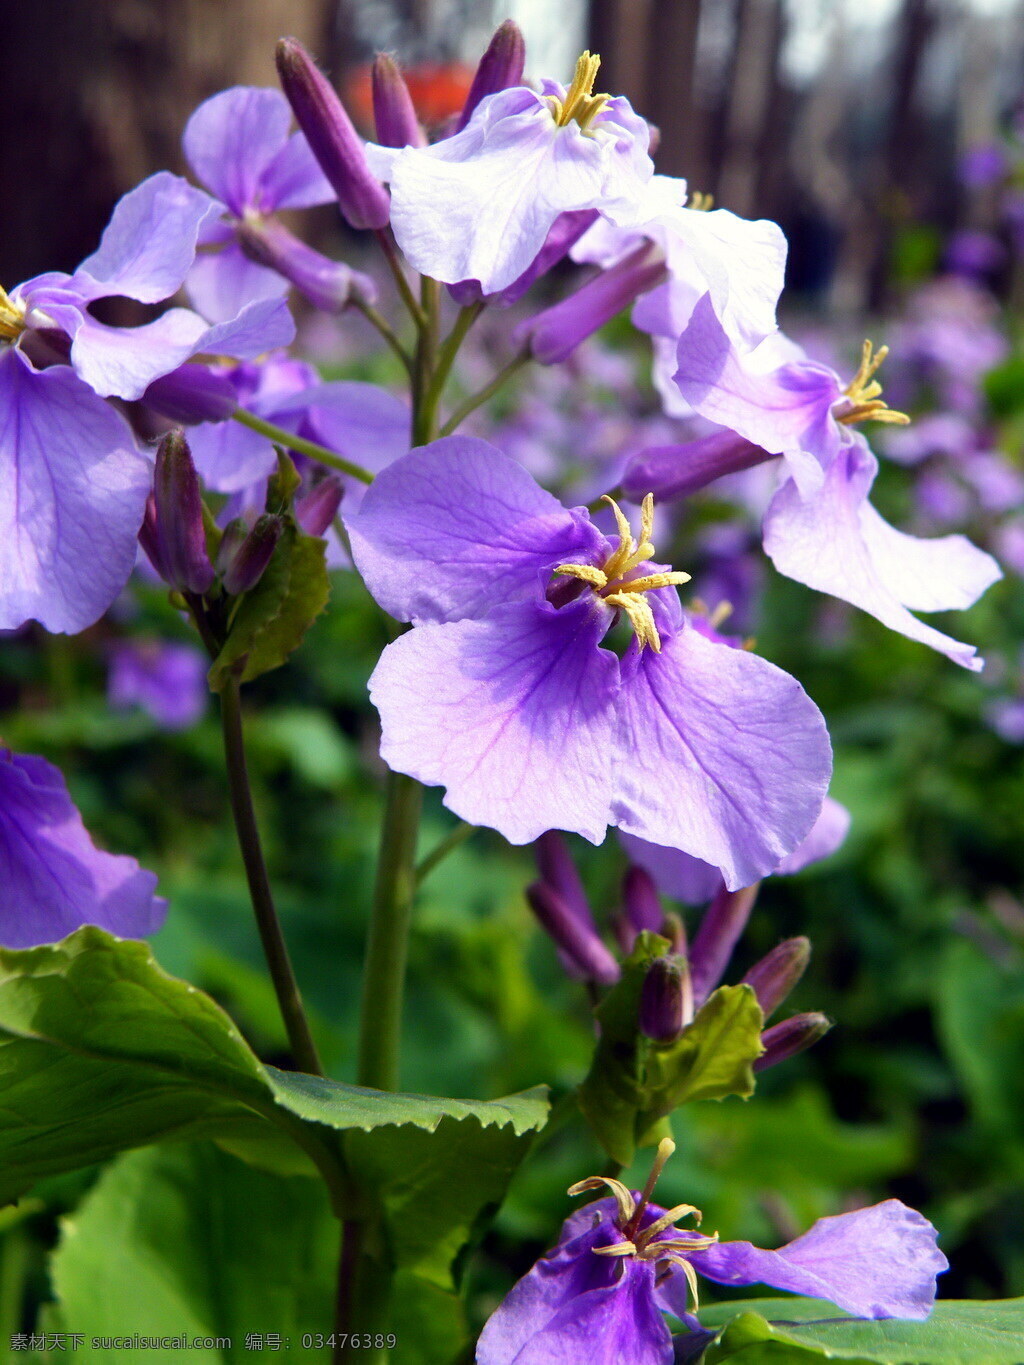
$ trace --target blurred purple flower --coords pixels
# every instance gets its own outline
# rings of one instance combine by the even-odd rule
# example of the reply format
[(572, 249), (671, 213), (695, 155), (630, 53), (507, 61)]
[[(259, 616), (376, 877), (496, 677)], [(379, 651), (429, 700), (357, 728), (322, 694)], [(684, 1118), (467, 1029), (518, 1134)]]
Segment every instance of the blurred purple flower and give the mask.
[(957, 168), (961, 183), (971, 188), (983, 188), (996, 183), (1004, 177), (1009, 169), (1009, 162), (1004, 148), (1000, 143), (990, 142), (977, 144), (969, 148), (960, 156)]
[(0, 749), (0, 881), (4, 889), (0, 921), (0, 943), (14, 949), (55, 942), (85, 924), (96, 925), (122, 937), (141, 937), (158, 930), (166, 913), (166, 902), (155, 896), (156, 876), (141, 869), (133, 858), (105, 853), (95, 848), (58, 769), (41, 758)]
[(189, 645), (150, 640), (127, 640), (118, 642), (111, 651), (107, 693), (110, 707), (120, 710), (141, 707), (161, 726), (169, 730), (187, 729), (200, 719), (206, 708), (209, 693), (206, 682), (208, 661), (200, 651)]
[[(794, 679), (754, 655), (709, 641), (687, 624), (672, 586), (683, 577), (650, 564), (650, 502), (643, 509), (640, 543), (634, 543), (622, 514), (617, 546), (604, 537), (582, 508), (566, 510), (519, 466), (482, 441), (453, 436), (416, 451), (382, 471), (347, 524), (357, 565), (376, 601), (393, 616), (416, 625), (386, 649), (369, 683), (383, 726), (382, 756), (389, 765), (430, 785), (447, 786), (446, 804), (469, 822), (493, 826), (514, 843), (528, 842), (549, 829), (570, 829), (599, 844), (609, 824), (715, 862), (731, 886), (745, 885), (776, 865), (805, 836), (821, 806), (830, 768), (829, 745), (821, 716)], [(618, 615), (626, 614), (636, 635), (621, 661), (600, 643)]]

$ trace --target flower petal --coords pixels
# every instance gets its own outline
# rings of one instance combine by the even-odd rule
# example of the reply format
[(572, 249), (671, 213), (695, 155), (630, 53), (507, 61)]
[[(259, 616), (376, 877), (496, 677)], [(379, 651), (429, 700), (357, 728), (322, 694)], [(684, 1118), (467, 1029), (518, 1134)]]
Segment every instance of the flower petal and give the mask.
[(4, 888), (0, 919), (0, 943), (15, 949), (56, 941), (85, 924), (94, 924), (124, 937), (140, 937), (157, 930), (166, 913), (166, 902), (154, 896), (156, 876), (141, 869), (133, 858), (100, 852), (93, 844), (68, 793), (62, 773), (40, 757), (15, 755), (0, 749), (0, 883)]
[(290, 289), (290, 283), (276, 271), (251, 261), (235, 242), (231, 241), (224, 249), (198, 256), (188, 274), (185, 284), (186, 291), (193, 306), (203, 317), (213, 322), (223, 322), (235, 317), (245, 306), (255, 300), (284, 297)]
[(608, 622), (585, 601), (556, 611), (544, 602), (502, 606), (484, 619), (418, 626), (386, 648), (370, 680), (370, 696), (380, 712), (383, 731), (381, 754), (390, 767), (429, 785), (447, 786), (446, 805), (464, 819), (496, 829), (513, 844), (527, 843), (552, 828), (577, 832), (594, 843), (602, 841), (608, 822), (610, 779), (609, 760), (618, 672), (616, 657), (598, 646)]
[[(724, 1242), (687, 1254), (697, 1273), (724, 1285), (747, 1285), (760, 1283), (797, 1293), (825, 1299), (858, 1317), (925, 1319), (934, 1305), (936, 1276), (948, 1268), (948, 1261), (936, 1246), (937, 1232), (924, 1216), (893, 1198), (865, 1209), (818, 1220), (805, 1234), (776, 1251), (761, 1250), (746, 1242)], [(673, 1303), (682, 1304), (685, 1279), (677, 1272), (659, 1290), (666, 1307), (674, 1313)]]
[(77, 632), (96, 621), (128, 580), (137, 555), (136, 539), (152, 477), (150, 465), (137, 450), (125, 422), (66, 367), (56, 366), (39, 373), (31, 371), (13, 348), (0, 356), (0, 583), (0, 629), (15, 629), (32, 617), (52, 632)]
[(199, 105), (188, 121), (183, 137), (185, 155), (195, 175), (238, 217), (247, 209), (272, 209), (276, 205), (263, 202), (261, 193), (263, 176), (287, 143), (291, 119), (291, 111), (285, 96), (276, 89), (236, 86), (218, 93)]
[(583, 509), (567, 510), (518, 464), (482, 440), (454, 435), (417, 450), (383, 469), (365, 495), (358, 514), (346, 519), (355, 561), (373, 596), (386, 611), (399, 620), (442, 621), (483, 615), (495, 604), (540, 597), (553, 568), (563, 562), (596, 558), (606, 543)]
[(907, 607), (923, 610), (965, 607), (1002, 574), (994, 560), (960, 535), (924, 540), (902, 534), (884, 522), (866, 499), (879, 466), (861, 439), (834, 462), (819, 493), (804, 498), (790, 479), (775, 494), (764, 521), (764, 548), (780, 572), (808, 586), (840, 598), (872, 614), (886, 626), (935, 649), (962, 666), (975, 671), (984, 666), (975, 649), (948, 636), (914, 617)]
[(103, 397), (114, 396), (129, 400), (140, 398), (151, 383), (175, 369), (194, 353), (208, 328), (201, 317), (187, 309), (172, 308), (150, 323), (139, 327), (111, 327), (100, 323), (87, 314), (76, 332), (71, 349), (71, 360), (76, 372), (94, 392)]
[(221, 206), (183, 179), (165, 171), (151, 176), (119, 200), (97, 250), (82, 262), (70, 283), (87, 300), (119, 294), (142, 302), (159, 302), (171, 296), (179, 288), (195, 257), (198, 236), (205, 219), (218, 216)]
[(707, 639), (691, 626), (664, 641), (661, 653), (631, 651), (623, 661), (623, 688), (617, 707), (620, 723), (616, 746), (613, 822), (625, 831), (663, 846), (679, 848), (719, 868), (729, 890), (745, 887), (772, 870), (805, 836), (819, 813), (831, 772), (831, 752), (823, 718), (796, 680), (758, 656)]
[(335, 193), (301, 132), (296, 132), (290, 137), (265, 170), (262, 179), (262, 190), (267, 208), (294, 209), (314, 206), (331, 202), (336, 198)]

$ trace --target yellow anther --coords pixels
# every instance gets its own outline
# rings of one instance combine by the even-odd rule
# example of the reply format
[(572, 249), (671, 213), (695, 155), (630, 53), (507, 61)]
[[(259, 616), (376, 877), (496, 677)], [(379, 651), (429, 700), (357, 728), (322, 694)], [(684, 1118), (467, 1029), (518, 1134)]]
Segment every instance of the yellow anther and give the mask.
[(710, 211), (714, 205), (714, 196), (710, 193), (695, 191), (690, 195), (685, 207), (698, 211)]
[(631, 1240), (606, 1246), (592, 1248), (594, 1254), (615, 1257), (623, 1257), (629, 1255), (635, 1255), (637, 1252), (637, 1248)]
[(884, 345), (874, 352), (871, 341), (866, 339), (862, 346), (861, 360), (857, 373), (843, 391), (850, 405), (835, 416), (839, 422), (850, 425), (869, 420), (890, 424), (905, 425), (912, 419), (906, 414), (890, 408), (881, 398), (882, 386), (874, 377), (889, 352), (889, 347)]
[(601, 566), (567, 563), (555, 567), (555, 574), (573, 577), (587, 584), (609, 605), (625, 611), (641, 649), (650, 647), (658, 654), (661, 650), (661, 641), (651, 606), (643, 595), (650, 591), (689, 582), (690, 575), (679, 571), (666, 571), (629, 578), (625, 577), (656, 554), (651, 538), (653, 529), (654, 511), (653, 494), (648, 494), (641, 504), (641, 524), (639, 541), (634, 541), (628, 521), (616, 501), (606, 494), (603, 499), (613, 510), (620, 543)]
[(26, 329), (25, 307), (14, 302), (4, 290), (0, 287), (0, 340), (13, 341)]
[(575, 120), (585, 133), (589, 127), (612, 96), (605, 94), (593, 94), (593, 87), (600, 64), (600, 56), (586, 51), (578, 59), (573, 78), (563, 101), (554, 96), (548, 97), (557, 126), (563, 127)]

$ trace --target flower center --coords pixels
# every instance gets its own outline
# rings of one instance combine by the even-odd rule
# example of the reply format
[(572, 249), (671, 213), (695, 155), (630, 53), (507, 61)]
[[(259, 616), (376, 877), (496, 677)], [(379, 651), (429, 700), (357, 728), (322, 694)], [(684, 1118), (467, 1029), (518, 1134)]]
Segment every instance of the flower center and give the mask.
[(717, 1232), (709, 1237), (690, 1232), (674, 1237), (669, 1234), (680, 1231), (673, 1226), (679, 1219), (693, 1215), (698, 1227), (703, 1215), (697, 1207), (687, 1204), (676, 1205), (640, 1231), (640, 1224), (662, 1170), (676, 1148), (672, 1138), (663, 1138), (659, 1144), (650, 1175), (638, 1203), (623, 1182), (607, 1177), (590, 1177), (570, 1187), (568, 1192), (570, 1196), (607, 1186), (615, 1197), (618, 1207), (615, 1224), (625, 1240), (610, 1245), (593, 1248), (594, 1254), (615, 1257), (632, 1256), (639, 1260), (663, 1263), (663, 1275), (671, 1274), (673, 1264), (682, 1268), (692, 1295), (694, 1312), (699, 1305), (695, 1272), (685, 1253), (704, 1249), (719, 1241)]
[(882, 386), (874, 377), (889, 352), (889, 347), (884, 345), (874, 352), (871, 340), (864, 340), (860, 365), (854, 377), (843, 391), (851, 406), (836, 414), (836, 419), (841, 423), (851, 425), (867, 420), (872, 420), (890, 424), (907, 425), (911, 419), (907, 414), (890, 408), (881, 398)]
[(600, 56), (586, 51), (578, 59), (573, 78), (563, 101), (554, 96), (548, 96), (556, 123), (561, 128), (575, 120), (584, 132), (588, 131), (591, 124), (611, 98), (608, 94), (592, 94), (593, 87), (600, 64)]
[(12, 300), (4, 290), (0, 287), (0, 341), (15, 341), (26, 329), (25, 306)]
[(625, 611), (641, 648), (649, 646), (658, 654), (661, 650), (661, 641), (651, 607), (644, 594), (652, 590), (688, 582), (691, 576), (683, 572), (672, 571), (629, 577), (640, 565), (654, 556), (656, 550), (650, 540), (653, 523), (653, 494), (648, 494), (641, 505), (641, 528), (639, 541), (633, 540), (628, 522), (617, 503), (607, 494), (603, 498), (613, 509), (619, 534), (619, 544), (601, 566), (571, 563), (559, 565), (553, 570), (557, 574), (573, 577), (589, 585), (597, 596), (610, 606)]

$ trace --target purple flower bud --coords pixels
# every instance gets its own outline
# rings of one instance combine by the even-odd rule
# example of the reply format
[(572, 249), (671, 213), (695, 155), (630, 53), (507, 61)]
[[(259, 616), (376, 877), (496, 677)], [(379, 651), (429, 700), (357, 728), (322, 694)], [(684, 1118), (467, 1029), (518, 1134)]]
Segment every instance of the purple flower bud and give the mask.
[(801, 936), (783, 941), (751, 968), (743, 978), (743, 982), (753, 987), (759, 1003), (766, 1018), (770, 1016), (788, 996), (804, 973), (810, 959), (811, 947), (809, 939)]
[(340, 313), (353, 302), (375, 303), (377, 298), (376, 283), (367, 275), (354, 270), (345, 263), (328, 258), (296, 237), (282, 224), (272, 219), (251, 217), (240, 220), (236, 228), (237, 240), (248, 257), (257, 263), (276, 271), (288, 280), (319, 310), (331, 313)]
[(746, 469), (774, 458), (760, 447), (729, 431), (720, 431), (688, 443), (673, 445), (648, 447), (630, 457), (622, 483), (623, 497), (638, 502), (651, 491), (656, 500), (662, 502), (687, 496), (726, 475)]
[(344, 493), (344, 487), (340, 479), (333, 475), (320, 480), (314, 487), (294, 503), (294, 514), (301, 528), (309, 535), (322, 536), (331, 525), (338, 512)]
[(233, 596), (246, 592), (256, 585), (270, 562), (283, 530), (283, 518), (273, 514), (263, 514), (258, 519), (224, 571), (222, 582), (225, 592)]
[(695, 1007), (700, 1007), (720, 981), (736, 944), (745, 927), (757, 896), (759, 882), (749, 887), (731, 893), (722, 885), (705, 912), (691, 948), (690, 959)]
[(621, 262), (597, 274), (569, 297), (520, 324), (513, 332), (513, 340), (520, 345), (527, 344), (531, 357), (542, 365), (564, 362), (579, 344), (635, 300), (637, 296), (658, 285), (666, 276), (665, 260), (656, 249), (645, 243)]
[(487, 96), (510, 87), (522, 84), (526, 56), (524, 36), (515, 22), (509, 18), (499, 26), (478, 65), (460, 117), (454, 131), (459, 133), (465, 127), (481, 100)]
[(527, 900), (541, 924), (557, 946), (563, 964), (572, 975), (604, 984), (612, 984), (620, 978), (620, 968), (615, 959), (599, 937), (594, 926), (578, 917), (570, 906), (548, 883), (535, 882), (526, 889)]
[(396, 148), (411, 146), (421, 147), (427, 145), (427, 139), (419, 122), (408, 87), (397, 63), (389, 53), (378, 53), (372, 67), (372, 96), (377, 140), (380, 145)]
[(147, 507), (142, 536), (143, 546), (158, 572), (174, 587), (183, 592), (202, 595), (213, 583), (214, 571), (207, 552), (202, 502), (198, 478), (187, 441), (179, 429), (165, 435), (158, 448), (155, 465), (152, 505)]
[(760, 1072), (804, 1051), (822, 1038), (832, 1027), (831, 1021), (822, 1013), (805, 1013), (795, 1015), (764, 1031), (761, 1036), (765, 1051), (753, 1064), (753, 1071)]
[(672, 955), (656, 958), (650, 965), (642, 985), (638, 1020), (640, 1031), (657, 1042), (673, 1043), (694, 1017), (693, 996), (689, 969), (685, 957)]
[(659, 934), (663, 931), (665, 916), (655, 884), (649, 873), (638, 865), (629, 865), (623, 879), (623, 899), (624, 913), (622, 917), (620, 937), (626, 952), (631, 951), (637, 935), (646, 930)]
[(561, 834), (552, 830), (540, 836), (534, 843), (534, 855), (542, 881), (549, 884), (578, 917), (592, 923), (591, 912), (581, 880)]
[(223, 575), (230, 565), (255, 524), (256, 512), (249, 508), (246, 513), (231, 520), (224, 528), (214, 561), (216, 575)]
[(390, 216), (390, 200), (387, 192), (370, 171), (363, 145), (336, 92), (298, 41), (292, 38), (279, 40), (276, 52), (277, 67), (283, 90), (291, 105), (297, 121), (326, 177), (335, 191), (343, 214), (353, 228), (380, 229), (388, 223)]
[(165, 417), (177, 423), (194, 424), (227, 420), (238, 407), (238, 394), (226, 375), (204, 364), (188, 363), (153, 382), (146, 390), (142, 401)]

